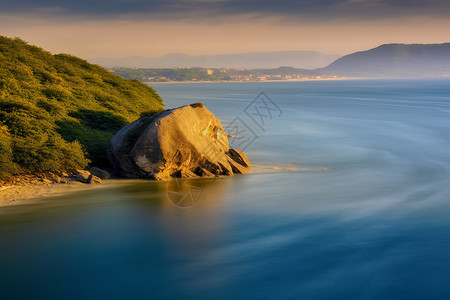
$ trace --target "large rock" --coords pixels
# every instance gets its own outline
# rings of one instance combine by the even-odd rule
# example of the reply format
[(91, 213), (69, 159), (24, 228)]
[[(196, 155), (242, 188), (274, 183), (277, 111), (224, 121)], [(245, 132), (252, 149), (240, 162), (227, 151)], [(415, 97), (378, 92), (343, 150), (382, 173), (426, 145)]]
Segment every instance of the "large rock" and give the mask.
[(236, 173), (247, 173), (250, 166), (247, 158), (243, 152), (229, 148), (227, 136), (217, 118), (200, 103), (196, 103), (178, 108), (161, 112), (141, 118), (129, 124), (120, 130), (111, 140), (111, 148), (109, 152), (109, 157), (118, 174), (130, 178), (150, 178), (160, 180), (164, 180), (174, 177), (183, 177), (229, 175)]

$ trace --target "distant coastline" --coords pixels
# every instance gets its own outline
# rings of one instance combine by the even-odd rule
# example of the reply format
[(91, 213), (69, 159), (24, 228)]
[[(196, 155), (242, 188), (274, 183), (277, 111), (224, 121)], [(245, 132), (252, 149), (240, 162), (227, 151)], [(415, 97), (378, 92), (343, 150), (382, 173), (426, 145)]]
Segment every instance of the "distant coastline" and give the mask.
[(302, 69), (290, 67), (281, 67), (274, 69), (254, 69), (244, 70), (225, 68), (188, 68), (115, 68), (109, 69), (109, 71), (126, 79), (134, 79), (145, 83), (149, 82), (153, 83), (168, 82), (204, 82), (208, 81), (215, 82), (241, 82), (266, 81), (299, 80), (312, 79), (335, 78), (339, 78), (344, 76), (332, 74), (322, 74), (312, 70)]
[(165, 84), (188, 83), (243, 83), (248, 82), (255, 83), (278, 82), (295, 82), (318, 81), (331, 81), (354, 80), (361, 80), (366, 78), (348, 77), (338, 77), (334, 78), (314, 78), (294, 79), (272, 80), (223, 80), (213, 81), (209, 80), (201, 81), (166, 81), (162, 82), (148, 81), (142, 83), (149, 84)]
[(162, 83), (227, 82), (262, 82), (285, 81), (302, 81), (356, 79), (383, 79), (446, 78), (450, 73), (450, 43), (442, 44), (386, 44), (364, 51), (355, 52), (344, 56), (324, 67), (311, 69), (283, 66), (276, 68), (264, 68), (240, 69), (225, 67), (216, 68), (212, 67), (190, 67), (158, 68), (130, 67), (120, 67), (108, 68), (109, 71), (126, 79), (135, 79), (148, 84)]
[(386, 77), (347, 77), (331, 78), (309, 79), (301, 79), (279, 80), (243, 81), (224, 81), (226, 80), (218, 81), (176, 81), (154, 82), (142, 82), (147, 85), (162, 84), (177, 84), (214, 83), (262, 83), (285, 82), (301, 82), (324, 81), (335, 81), (358, 80), (429, 80), (450, 79), (450, 74), (445, 76), (428, 77), (420, 78), (414, 77), (408, 78)]

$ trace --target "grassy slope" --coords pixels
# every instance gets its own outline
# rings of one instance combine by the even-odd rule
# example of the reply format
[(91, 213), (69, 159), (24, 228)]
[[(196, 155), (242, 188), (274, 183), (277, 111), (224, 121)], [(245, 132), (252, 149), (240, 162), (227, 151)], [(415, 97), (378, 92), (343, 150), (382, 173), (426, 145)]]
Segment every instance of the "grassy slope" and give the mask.
[(86, 61), (76, 57), (64, 54), (54, 55), (19, 39), (11, 39), (0, 36), (0, 179), (13, 175), (64, 171), (85, 167), (92, 160), (98, 165), (106, 164), (105, 152), (111, 138), (122, 126), (136, 119), (144, 112), (158, 111), (163, 109), (163, 101), (153, 89), (136, 80), (127, 80), (113, 74), (99, 66), (90, 64)]

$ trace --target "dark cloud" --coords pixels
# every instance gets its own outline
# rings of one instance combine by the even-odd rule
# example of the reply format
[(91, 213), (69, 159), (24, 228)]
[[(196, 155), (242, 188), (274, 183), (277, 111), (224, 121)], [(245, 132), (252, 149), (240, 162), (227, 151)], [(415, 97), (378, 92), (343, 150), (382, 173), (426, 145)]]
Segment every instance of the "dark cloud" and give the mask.
[(407, 16), (429, 16), (446, 18), (450, 12), (450, 1), (446, 0), (283, 0), (279, 1), (269, 0), (125, 0), (43, 0), (39, 1), (33, 0), (0, 0), (0, 15), (25, 13), (40, 14), (55, 14), (63, 16), (77, 16), (97, 18), (112, 18), (129, 15), (153, 18), (176, 18), (198, 20), (211, 19), (217, 17), (227, 16), (252, 15), (256, 17), (266, 17), (271, 16), (302, 20), (328, 20), (351, 19), (359, 20), (374, 19), (380, 19)]

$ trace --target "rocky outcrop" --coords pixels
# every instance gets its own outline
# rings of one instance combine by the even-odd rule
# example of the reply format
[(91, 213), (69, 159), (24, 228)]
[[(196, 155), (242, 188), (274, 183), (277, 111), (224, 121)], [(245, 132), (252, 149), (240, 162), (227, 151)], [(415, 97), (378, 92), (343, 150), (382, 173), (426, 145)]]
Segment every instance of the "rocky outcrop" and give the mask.
[(84, 170), (77, 170), (77, 174), (75, 178), (75, 180), (83, 183), (93, 184), (98, 183), (102, 183), (102, 180), (98, 177), (92, 174), (88, 171)]
[(245, 154), (241, 151), (229, 148), (228, 140), (220, 122), (213, 114), (200, 103), (196, 103), (178, 108), (161, 112), (143, 117), (121, 129), (111, 140), (111, 148), (109, 152), (109, 158), (119, 175), (129, 178), (148, 178), (160, 180), (164, 180), (174, 177), (190, 177), (228, 175), (248, 173), (250, 164)]

